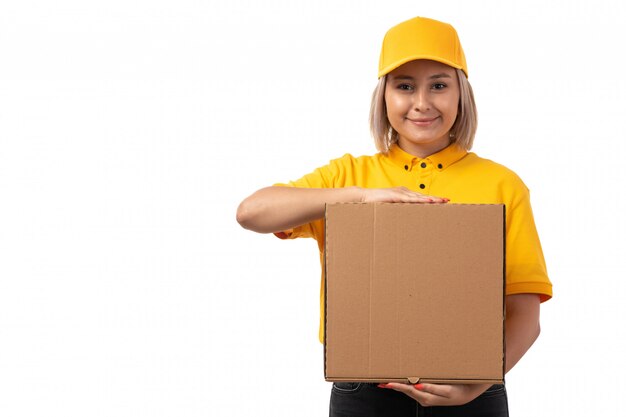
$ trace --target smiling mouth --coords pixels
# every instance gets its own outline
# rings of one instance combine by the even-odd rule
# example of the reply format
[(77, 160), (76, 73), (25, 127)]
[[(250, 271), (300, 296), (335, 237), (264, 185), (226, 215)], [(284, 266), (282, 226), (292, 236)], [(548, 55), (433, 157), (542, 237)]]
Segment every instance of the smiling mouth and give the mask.
[(407, 118), (407, 120), (414, 124), (418, 126), (427, 126), (429, 125), (437, 119), (437, 117), (433, 117), (435, 118), (425, 118), (413, 119)]

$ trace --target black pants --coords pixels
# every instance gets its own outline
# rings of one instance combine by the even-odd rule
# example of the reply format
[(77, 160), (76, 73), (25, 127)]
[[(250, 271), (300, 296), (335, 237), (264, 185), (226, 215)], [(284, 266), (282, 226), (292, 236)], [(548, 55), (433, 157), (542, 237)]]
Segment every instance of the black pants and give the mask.
[(508, 405), (506, 391), (504, 385), (494, 385), (474, 400), (462, 406), (447, 406), (423, 407), (413, 399), (402, 393), (391, 389), (378, 388), (377, 384), (361, 383), (334, 383), (332, 389), (330, 403), (330, 417), (480, 417), (508, 417)]

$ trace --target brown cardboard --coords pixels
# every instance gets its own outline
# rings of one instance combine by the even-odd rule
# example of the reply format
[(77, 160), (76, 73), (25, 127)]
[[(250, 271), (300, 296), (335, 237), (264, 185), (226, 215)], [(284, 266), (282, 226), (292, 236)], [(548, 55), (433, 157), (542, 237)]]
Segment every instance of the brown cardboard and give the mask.
[(356, 203), (326, 205), (326, 242), (325, 251), (326, 299), (325, 378), (329, 381), (475, 383), (504, 383), (504, 205)]

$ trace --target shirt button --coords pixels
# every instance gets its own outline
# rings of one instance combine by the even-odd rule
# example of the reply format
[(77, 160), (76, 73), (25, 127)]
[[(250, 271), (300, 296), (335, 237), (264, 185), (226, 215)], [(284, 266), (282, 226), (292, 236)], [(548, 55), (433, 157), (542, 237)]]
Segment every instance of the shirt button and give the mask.
[(438, 168), (441, 169), (443, 168), (443, 165), (442, 164), (438, 164)]
[(406, 170), (408, 170), (408, 165), (405, 165), (404, 168)]
[(423, 168), (426, 168), (427, 164), (424, 162), (422, 162), (420, 166)]
[(424, 189), (425, 187), (425, 185), (423, 184), (421, 184), (419, 185), (420, 189)]

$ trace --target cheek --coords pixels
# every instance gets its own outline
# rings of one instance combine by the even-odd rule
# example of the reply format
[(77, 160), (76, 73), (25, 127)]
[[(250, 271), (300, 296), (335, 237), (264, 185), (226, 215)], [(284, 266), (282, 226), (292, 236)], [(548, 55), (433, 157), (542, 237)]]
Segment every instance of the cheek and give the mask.
[(453, 123), (455, 121), (458, 114), (460, 104), (458, 100), (452, 100), (447, 102), (444, 106), (446, 115), (448, 119), (451, 119)]
[(385, 96), (386, 107), (387, 113), (389, 117), (398, 117), (399, 115), (404, 113), (405, 109), (405, 104), (402, 99), (403, 98), (391, 94)]
[(456, 119), (458, 115), (458, 106), (455, 105), (450, 108), (450, 119), (454, 122)]

